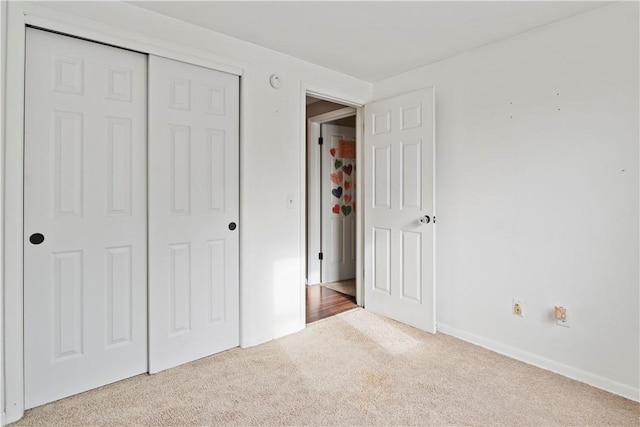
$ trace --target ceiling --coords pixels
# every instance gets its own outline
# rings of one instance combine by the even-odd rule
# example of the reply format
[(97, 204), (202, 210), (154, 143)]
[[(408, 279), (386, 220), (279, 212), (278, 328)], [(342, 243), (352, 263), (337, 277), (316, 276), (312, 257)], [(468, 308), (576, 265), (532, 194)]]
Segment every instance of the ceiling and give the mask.
[(131, 1), (134, 5), (272, 49), (368, 81), (373, 82), (405, 72), (516, 34), (608, 4), (607, 2), (576, 1), (393, 1), (320, 2), (316, 1), (279, 2), (265, 1), (252, 2), (232, 1)]

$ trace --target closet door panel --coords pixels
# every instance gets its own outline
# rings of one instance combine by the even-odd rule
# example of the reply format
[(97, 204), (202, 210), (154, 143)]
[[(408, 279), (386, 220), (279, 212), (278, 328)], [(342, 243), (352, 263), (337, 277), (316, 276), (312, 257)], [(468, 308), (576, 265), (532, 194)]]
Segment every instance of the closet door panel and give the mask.
[(147, 194), (146, 190), (147, 64), (145, 55), (30, 28), (26, 37), (24, 229), (24, 294), (25, 406), (30, 408), (147, 371)]
[(237, 346), (239, 341), (239, 233), (235, 226), (239, 212), (239, 77), (151, 55), (149, 65), (149, 250), (150, 372), (156, 372)]

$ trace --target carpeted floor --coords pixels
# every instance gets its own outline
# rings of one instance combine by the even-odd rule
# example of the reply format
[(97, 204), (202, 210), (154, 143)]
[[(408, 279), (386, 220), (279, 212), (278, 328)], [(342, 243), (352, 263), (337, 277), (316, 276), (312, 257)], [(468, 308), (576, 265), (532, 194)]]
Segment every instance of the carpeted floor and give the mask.
[(442, 334), (431, 335), (360, 309), (356, 309), (309, 325), (304, 331), (249, 349), (235, 349), (151, 376), (142, 375), (28, 411), (23, 419), (11, 426), (141, 425), (158, 426), (250, 425), (374, 425), (575, 426), (638, 426), (640, 422), (640, 404), (508, 358)]
[(339, 281), (335, 282), (323, 283), (321, 284), (326, 287), (350, 296), (356, 297), (356, 284), (355, 279), (348, 279), (350, 280)]

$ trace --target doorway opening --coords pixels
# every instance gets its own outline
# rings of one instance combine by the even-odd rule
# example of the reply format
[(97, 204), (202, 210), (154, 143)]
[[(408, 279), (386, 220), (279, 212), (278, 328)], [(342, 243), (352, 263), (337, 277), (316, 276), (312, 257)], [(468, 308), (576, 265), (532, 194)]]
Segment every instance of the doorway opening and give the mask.
[(356, 152), (356, 108), (307, 95), (306, 100), (307, 153), (306, 164), (306, 266), (306, 323), (310, 323), (357, 307), (356, 292), (357, 233), (358, 225), (356, 211), (357, 207)]

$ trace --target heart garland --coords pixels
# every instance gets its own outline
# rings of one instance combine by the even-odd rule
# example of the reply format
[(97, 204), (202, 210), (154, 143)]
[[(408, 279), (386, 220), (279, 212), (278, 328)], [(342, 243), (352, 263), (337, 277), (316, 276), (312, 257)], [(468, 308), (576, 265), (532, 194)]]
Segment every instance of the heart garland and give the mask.
[[(337, 203), (332, 206), (332, 212), (339, 215), (341, 211), (345, 217), (355, 212), (356, 206), (355, 200), (350, 206), (349, 203), (353, 201), (353, 196), (350, 194), (343, 194), (354, 186), (352, 181), (343, 181), (344, 178), (343, 173), (350, 177), (353, 172), (355, 166), (352, 164), (345, 165), (342, 159), (335, 159), (333, 165), (336, 172), (330, 174), (330, 181), (334, 184), (339, 186), (331, 190), (332, 195), (338, 199), (342, 199), (340, 203), (346, 203), (343, 205)], [(335, 157), (338, 151), (334, 148), (331, 148), (330, 151), (331, 157)]]
[(339, 185), (342, 183), (343, 178), (343, 174), (340, 170), (340, 172), (330, 174), (330, 179), (334, 184)]

